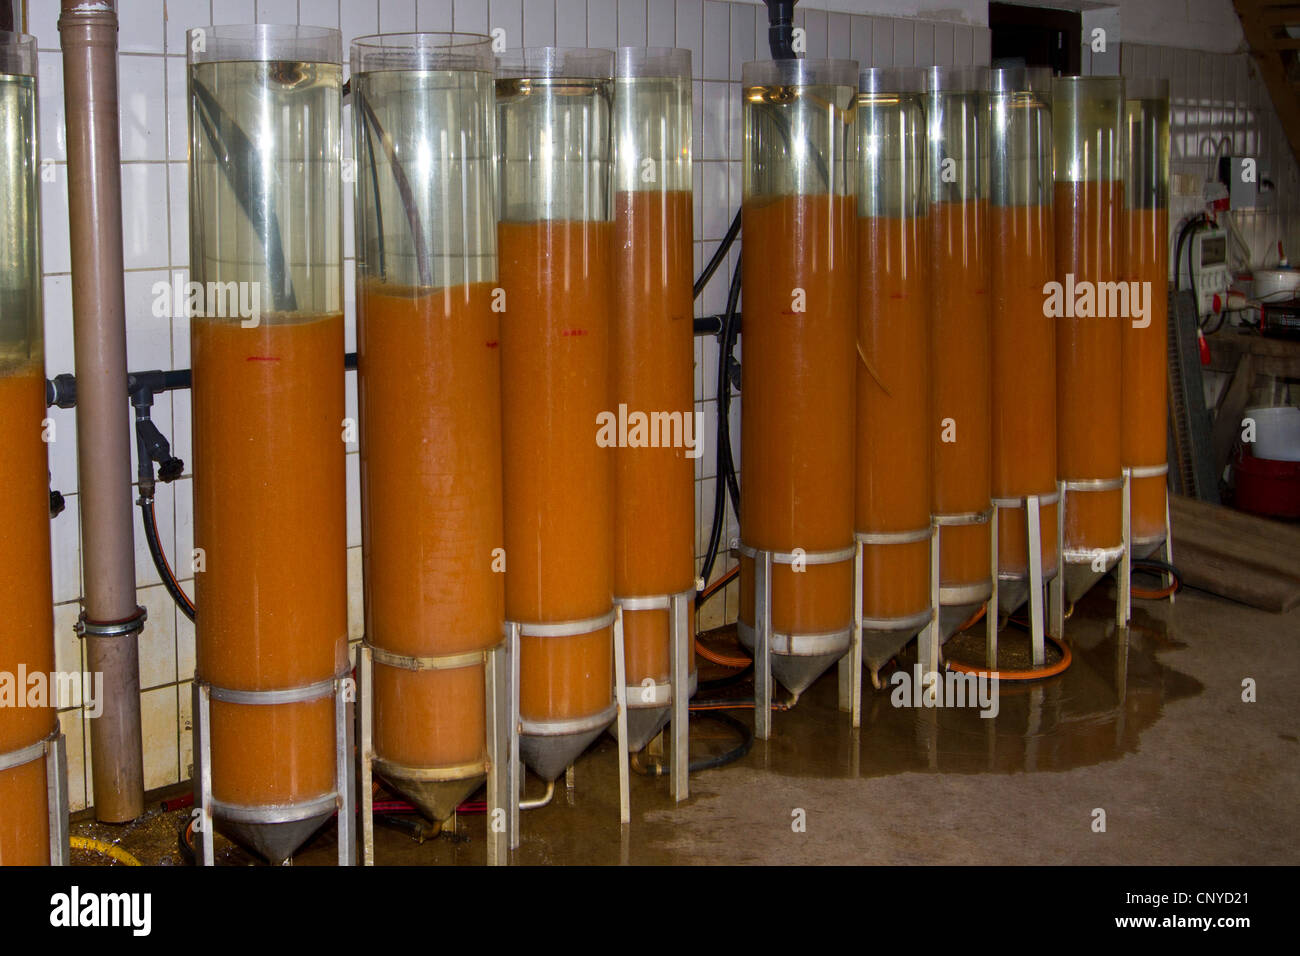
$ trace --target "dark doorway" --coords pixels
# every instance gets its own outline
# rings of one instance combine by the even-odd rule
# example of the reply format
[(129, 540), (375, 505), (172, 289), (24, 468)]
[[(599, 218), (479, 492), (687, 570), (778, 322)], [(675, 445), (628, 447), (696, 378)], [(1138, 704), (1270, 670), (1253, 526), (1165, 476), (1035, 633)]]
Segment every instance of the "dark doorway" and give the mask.
[(1082, 36), (1081, 13), (1074, 11), (1052, 9), (1005, 3), (989, 3), (989, 21), (992, 37), (991, 53), (994, 66), (1022, 65), (1032, 67), (1050, 67), (1055, 75), (1077, 75), (1081, 68), (1081, 40)]

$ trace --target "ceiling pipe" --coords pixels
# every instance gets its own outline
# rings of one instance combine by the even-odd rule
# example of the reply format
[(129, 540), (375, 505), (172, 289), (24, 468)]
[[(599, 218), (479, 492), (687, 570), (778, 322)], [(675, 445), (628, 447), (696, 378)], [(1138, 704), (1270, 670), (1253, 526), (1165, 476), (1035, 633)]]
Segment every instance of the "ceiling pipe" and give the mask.
[(63, 56), (75, 366), (77, 378), (77, 432), (84, 598), (78, 629), (85, 641), (87, 670), (103, 677), (103, 712), (89, 723), (93, 764), (93, 801), (97, 819), (104, 822), (125, 822), (139, 817), (144, 810), (140, 704), (137, 641), (145, 616), (136, 603), (129, 414), (123, 401), (127, 384), (117, 60), (118, 17), (114, 0), (62, 0), (59, 27)]

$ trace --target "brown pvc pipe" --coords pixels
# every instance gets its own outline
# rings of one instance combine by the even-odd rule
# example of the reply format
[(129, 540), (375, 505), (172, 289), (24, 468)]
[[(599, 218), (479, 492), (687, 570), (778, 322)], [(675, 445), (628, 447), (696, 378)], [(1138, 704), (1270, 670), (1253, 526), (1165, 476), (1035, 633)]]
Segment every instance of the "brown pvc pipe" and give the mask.
[[(75, 362), (78, 389), (77, 422), (85, 619), (95, 625), (126, 621), (137, 615), (135, 580), (127, 377), (117, 80), (117, 4), (103, 0), (62, 0), (59, 26), (63, 56)], [(94, 807), (99, 821), (124, 823), (143, 813), (143, 782), (137, 630), (125, 636), (85, 636), (88, 670), (103, 675), (103, 713), (90, 723)]]

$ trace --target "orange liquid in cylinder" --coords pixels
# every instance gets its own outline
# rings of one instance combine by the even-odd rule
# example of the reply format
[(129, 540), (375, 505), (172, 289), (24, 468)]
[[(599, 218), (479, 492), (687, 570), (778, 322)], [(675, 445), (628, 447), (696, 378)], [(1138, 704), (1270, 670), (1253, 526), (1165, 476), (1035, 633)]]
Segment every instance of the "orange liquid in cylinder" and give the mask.
[[(508, 298), (501, 336), (505, 540), (508, 565), (505, 586), (506, 618), (522, 622), (563, 622), (604, 615), (612, 608), (613, 566), (613, 450), (597, 446), (597, 415), (612, 408), (609, 370), (613, 264), (613, 223), (582, 221), (501, 222), (498, 227), (500, 280)], [(520, 651), (520, 713), (525, 720), (559, 720), (593, 715), (608, 708), (612, 700), (613, 665), (610, 628), (574, 637), (522, 637)]]
[[(992, 271), (991, 352), (992, 496), (1009, 498), (1056, 493), (1056, 320), (1045, 315), (1043, 287), (1055, 277), (1051, 207), (992, 205), (990, 211), (990, 229), (993, 242)], [(1027, 510), (1023, 507), (999, 509), (999, 572), (1020, 577), (1028, 573)], [(1044, 572), (1056, 567), (1056, 504), (1040, 507), (1040, 537)]]
[[(1057, 359), (1058, 473), (1062, 480), (1112, 479), (1121, 477), (1121, 318), (1097, 316), (1058, 318)], [(1120, 182), (1057, 183), (1055, 184), (1056, 280), (1065, 285), (1067, 274), (1073, 274), (1075, 282), (1116, 282), (1122, 278), (1124, 188)], [(1122, 543), (1122, 490), (1066, 493), (1066, 549), (1074, 553), (1119, 547)]]
[[(1168, 210), (1143, 208), (1125, 210), (1127, 280), (1149, 283), (1149, 325), (1136, 329), (1130, 320), (1122, 323), (1123, 410), (1122, 441), (1123, 464), (1134, 468), (1164, 465), (1167, 461), (1168, 373), (1168, 301), (1167, 296)], [(1131, 479), (1131, 531), (1134, 542), (1154, 541), (1164, 538), (1167, 477), (1163, 475)]]
[[(337, 314), (286, 322), (266, 317), (253, 329), (225, 320), (193, 320), (195, 545), (203, 551), (204, 569), (196, 575), (197, 672), (202, 679), (221, 688), (252, 690), (285, 689), (331, 679), (346, 667), (347, 606), (345, 465), (341, 429), (344, 414), (343, 317)], [(246, 805), (300, 801), (331, 792), (335, 786), (335, 736), (333, 695), (311, 702), (278, 705), (243, 705), (212, 701), (212, 765), (214, 794), (218, 800)]]
[[(54, 707), (28, 705), (28, 686), (17, 685), (20, 666), (29, 674), (49, 675), (54, 669), (48, 459), (41, 427), (46, 414), (44, 369), (38, 362), (25, 367), (0, 371), (0, 484), (7, 504), (0, 525), (0, 605), (6, 613), (5, 634), (0, 640), (0, 671), (9, 676), (16, 697), (0, 705), (0, 755), (21, 749), (47, 738), (57, 726)], [(0, 772), (0, 865), (43, 865), (49, 863), (48, 809), (44, 758)], [(45, 700), (31, 703), (53, 703), (48, 693)]]
[[(854, 518), (855, 376), (857, 315), (856, 218), (851, 197), (799, 195), (745, 202), (743, 213), (743, 275), (742, 452), (743, 457), (742, 540), (750, 547), (778, 552), (838, 550), (852, 546)], [(802, 573), (774, 563), (771, 586), (773, 628), (778, 633), (810, 634), (838, 631), (851, 625), (853, 614), (852, 560), (834, 564), (809, 564)], [(740, 619), (752, 626), (754, 611), (754, 561), (746, 557), (741, 563)], [(796, 311), (795, 289), (803, 290), (803, 311)]]
[[(915, 531), (929, 528), (931, 500), (930, 398), (928, 220), (924, 218), (865, 217), (858, 219), (858, 343), (871, 367), (860, 359), (857, 371), (856, 527), (859, 532), (884, 533)], [(929, 539), (901, 544), (864, 544), (863, 615), (867, 618), (895, 618), (920, 614), (930, 605), (930, 544)]]
[[(937, 514), (983, 513), (990, 508), (991, 484), (989, 291), (991, 278), (987, 237), (988, 203), (979, 199), (966, 202), (938, 202), (931, 205), (933, 289), (932, 360), (932, 425), (934, 457), (933, 513)], [(985, 523), (942, 527), (940, 535), (940, 579), (944, 587), (971, 586), (990, 581), (990, 527)]]
[[(359, 401), (367, 637), (377, 647), (405, 656), (430, 657), (488, 648), (501, 642), (504, 611), (504, 574), (493, 572), (494, 549), (503, 547), (501, 475), (500, 315), (491, 310), (492, 285), (485, 283), (422, 292), (367, 281), (358, 296)], [(375, 663), (375, 746), (381, 757), (411, 766), (460, 766), (485, 757), (484, 665), (445, 670), (412, 671)]]
[[(623, 191), (616, 196), (615, 236), (616, 258), (614, 323), (612, 329), (614, 410), (625, 404), (629, 414), (676, 413), (694, 444), (695, 455), (702, 451), (701, 438), (694, 430), (692, 250), (692, 196), (690, 192)], [(614, 590), (621, 597), (680, 593), (691, 588), (694, 580), (694, 463), (688, 448), (670, 447), (619, 447), (615, 452)], [(669, 620), (666, 611), (627, 611), (623, 614), (627, 685), (636, 687), (647, 677), (659, 683), (668, 681), (670, 669)]]

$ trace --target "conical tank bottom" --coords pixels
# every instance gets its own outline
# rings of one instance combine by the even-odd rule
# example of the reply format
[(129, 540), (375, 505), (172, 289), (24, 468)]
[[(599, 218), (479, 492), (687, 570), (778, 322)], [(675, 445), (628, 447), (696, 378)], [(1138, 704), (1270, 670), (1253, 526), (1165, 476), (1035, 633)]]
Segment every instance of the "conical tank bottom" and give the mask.
[(379, 773), (384, 782), (410, 803), (428, 820), (442, 824), (451, 817), (462, 802), (476, 791), (485, 782), (485, 776), (480, 774), (454, 780), (438, 781), (422, 780), (389, 771)]
[(297, 820), (274, 823), (254, 823), (225, 820), (218, 817), (216, 823), (219, 830), (228, 837), (274, 865), (280, 865), (288, 860), (322, 828), (334, 816), (334, 812), (326, 812)]
[(892, 660), (922, 628), (909, 628), (901, 630), (869, 630), (864, 628), (862, 632), (862, 647), (863, 659), (873, 675), (878, 675), (881, 669)]
[(940, 606), (939, 622), (941, 643), (945, 642), (957, 631), (959, 627), (973, 616), (985, 602), (981, 601), (972, 604), (956, 605), (944, 605)]
[(1162, 548), (1166, 536), (1162, 533), (1154, 538), (1141, 541), (1136, 540), (1132, 542), (1133, 554), (1133, 560), (1142, 560), (1150, 557)]
[[(634, 708), (629, 707), (627, 715), (628, 749), (631, 754), (643, 750), (656, 735), (668, 724), (671, 714), (671, 706), (666, 706)], [(616, 735), (616, 726), (611, 726), (607, 731), (612, 735)]]
[(569, 734), (547, 735), (521, 734), (519, 740), (520, 754), (527, 767), (548, 783), (557, 779), (608, 726), (603, 725), (593, 729)]
[(1067, 562), (1065, 576), (1065, 591), (1067, 600), (1071, 603), (1075, 602), (1085, 594), (1114, 568), (1120, 557), (1117, 556), (1107, 561), (1105, 571), (1095, 571), (1092, 562), (1071, 563)]
[(1027, 602), (1029, 590), (1029, 583), (1027, 578), (1000, 578), (998, 582), (998, 592), (999, 626), (1002, 626), (1011, 615)]
[(773, 676), (786, 688), (796, 696), (800, 695), (805, 690), (842, 657), (844, 651), (835, 653), (809, 656), (800, 656), (776, 654), (771, 654), (771, 668)]

